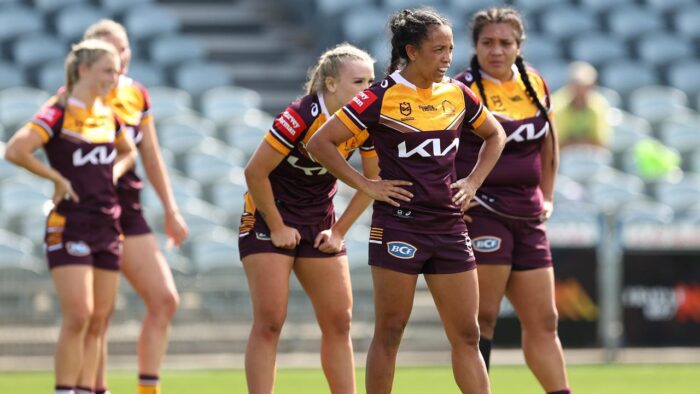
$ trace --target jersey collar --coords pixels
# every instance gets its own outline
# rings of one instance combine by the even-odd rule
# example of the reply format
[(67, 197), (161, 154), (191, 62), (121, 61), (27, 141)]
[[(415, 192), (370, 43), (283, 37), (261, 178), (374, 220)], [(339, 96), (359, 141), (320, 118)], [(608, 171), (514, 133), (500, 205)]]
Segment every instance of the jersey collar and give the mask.
[(505, 82), (509, 82), (516, 81), (519, 77), (519, 71), (516, 65), (511, 65), (511, 69), (513, 73), (512, 79), (508, 81), (501, 81), (501, 80), (490, 75), (484, 71), (480, 69), (480, 73), (483, 79), (486, 79), (492, 82), (497, 84), (501, 84)]
[(320, 104), (321, 110), (321, 112), (325, 115), (326, 119), (330, 119), (330, 115), (325, 103), (324, 97), (322, 92), (319, 91), (317, 94), (318, 100)]

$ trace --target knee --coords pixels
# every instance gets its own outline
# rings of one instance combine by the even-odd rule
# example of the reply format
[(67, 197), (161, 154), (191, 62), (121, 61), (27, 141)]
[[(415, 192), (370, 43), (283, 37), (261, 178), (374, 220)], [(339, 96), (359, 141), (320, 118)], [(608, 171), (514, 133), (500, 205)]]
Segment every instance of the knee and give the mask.
[(499, 312), (498, 308), (494, 309), (480, 309), (478, 316), (478, 326), (477, 331), (479, 329), (486, 334), (493, 335), (498, 317)]
[(166, 291), (156, 296), (150, 297), (144, 301), (147, 303), (148, 313), (159, 317), (168, 322), (174, 317), (180, 302), (179, 295), (175, 289)]
[(469, 324), (461, 328), (457, 333), (457, 337), (456, 339), (459, 345), (460, 344), (470, 347), (478, 348), (479, 341), (480, 337), (480, 330), (479, 326), (475, 320), (474, 322)]
[(260, 316), (256, 316), (254, 320), (252, 330), (254, 334), (266, 340), (276, 340), (280, 336), (286, 317), (284, 314), (263, 314)]
[(340, 311), (336, 311), (319, 323), (323, 335), (327, 335), (345, 337), (350, 335), (352, 313), (350, 309)]
[(536, 318), (521, 322), (523, 331), (530, 334), (551, 335), (556, 335), (558, 328), (558, 311), (554, 308), (544, 313), (539, 313)]
[(89, 320), (88, 335), (95, 336), (102, 336), (106, 332), (109, 322), (111, 316), (112, 310), (104, 310), (102, 311), (98, 310), (93, 313)]
[(385, 320), (382, 324), (378, 326), (379, 330), (378, 329), (374, 336), (379, 336), (381, 344), (388, 348), (399, 348), (403, 333), (407, 324), (407, 319), (399, 318), (390, 318)]
[(92, 310), (87, 306), (79, 308), (75, 308), (70, 311), (64, 312), (62, 317), (63, 319), (62, 326), (63, 330), (67, 331), (70, 333), (82, 333), (86, 330), (90, 323), (92, 314)]

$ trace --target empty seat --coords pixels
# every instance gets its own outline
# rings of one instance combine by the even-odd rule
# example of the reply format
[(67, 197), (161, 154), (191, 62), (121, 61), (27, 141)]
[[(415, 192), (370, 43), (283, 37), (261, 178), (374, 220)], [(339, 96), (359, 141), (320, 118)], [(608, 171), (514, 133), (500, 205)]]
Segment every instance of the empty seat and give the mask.
[(120, 14), (130, 9), (152, 4), (155, 0), (100, 0), (99, 3), (102, 8), (111, 14)]
[(180, 116), (167, 119), (158, 123), (158, 132), (161, 145), (177, 155), (181, 154), (198, 147), (205, 143), (205, 140), (209, 139), (215, 131), (215, 127), (212, 121), (191, 116)]
[(32, 241), (35, 246), (35, 250), (39, 250), (43, 242), (45, 233), (47, 214), (37, 209), (30, 209), (22, 213), (16, 218), (18, 229), (18, 233)]
[(65, 63), (62, 59), (57, 59), (44, 64), (38, 71), (38, 85), (43, 91), (54, 93), (65, 84), (66, 74), (64, 63)]
[(194, 96), (198, 97), (208, 90), (218, 87), (231, 85), (232, 79), (229, 72), (225, 66), (217, 64), (203, 63), (196, 63), (187, 63), (180, 66), (175, 70), (174, 77), (175, 85), (179, 88), (187, 91)]
[(550, 0), (514, 0), (514, 6), (523, 11), (528, 12), (535, 12), (543, 10), (554, 5), (560, 5), (573, 2), (569, 0), (560, 1)]
[(89, 0), (33, 0), (33, 4), (35, 8), (44, 14), (49, 14), (54, 12), (60, 10), (73, 6), (77, 6), (77, 5), (89, 7)]
[(244, 165), (244, 155), (240, 150), (209, 140), (197, 149), (193, 149), (186, 154), (184, 158), (184, 170), (189, 177), (196, 179), (206, 185), (219, 179), (224, 178), (235, 172), (240, 171), (240, 167)]
[(266, 132), (270, 129), (272, 122), (270, 119), (270, 122), (230, 122), (226, 127), (225, 132), (225, 140), (232, 146), (234, 146), (244, 152), (246, 156), (252, 155), (262, 141)]
[(615, 7), (630, 5), (634, 4), (636, 0), (579, 0), (582, 7), (595, 12), (600, 13), (607, 11)]
[(647, 64), (626, 60), (611, 63), (603, 66), (600, 75), (601, 84), (618, 92), (623, 95), (627, 95), (631, 91), (637, 88), (644, 86), (657, 84), (659, 80), (658, 75), (652, 67)]
[(159, 6), (146, 4), (147, 5), (133, 7), (127, 10), (124, 19), (124, 24), (131, 38), (137, 40), (144, 40), (152, 38), (157, 35), (170, 34), (177, 32), (180, 28), (180, 23), (177, 17), (165, 9)]
[(686, 176), (677, 182), (661, 181), (656, 184), (654, 196), (658, 201), (671, 207), (676, 212), (684, 212), (700, 202), (700, 178), (697, 176)]
[(25, 87), (10, 88), (0, 91), (0, 121), (6, 129), (13, 133), (19, 127), (31, 119), (32, 117), (50, 97), (49, 94), (41, 90)]
[(227, 225), (226, 220), (226, 212), (222, 209), (209, 204), (202, 200), (194, 200), (194, 199), (180, 207), (182, 215), (188, 225), (189, 230), (193, 234), (206, 234), (212, 231), (217, 227)]
[[(5, 144), (0, 140), (0, 182), (8, 178), (12, 178), (21, 174), (23, 170), (20, 169), (20, 168), (4, 159), (5, 149)], [(11, 137), (9, 136), (2, 138), (4, 139), (8, 139)]]
[(541, 18), (541, 24), (545, 33), (554, 37), (567, 38), (581, 34), (585, 34), (599, 30), (598, 22), (594, 14), (584, 8), (569, 6), (557, 6), (543, 11)]
[[(612, 153), (607, 149), (602, 147), (591, 145), (572, 145), (564, 148), (561, 152), (560, 170), (564, 174), (569, 176), (573, 179), (579, 181), (585, 181), (593, 176), (600, 171), (603, 171), (611, 165), (613, 161)], [(593, 173), (588, 173), (588, 171), (593, 171)]]
[(643, 86), (632, 91), (629, 96), (629, 107), (631, 112), (636, 115), (644, 118), (653, 123), (672, 117), (679, 114), (683, 114), (689, 111), (687, 107), (688, 101), (687, 95), (682, 91), (678, 89), (666, 86)]
[(539, 71), (546, 81), (550, 91), (554, 91), (564, 86), (568, 79), (568, 63), (562, 60), (546, 61), (538, 60), (540, 63), (535, 64), (535, 68)]
[(700, 94), (700, 71), (700, 60), (696, 59), (687, 59), (669, 65), (667, 76), (670, 86), (682, 90), (689, 95)]
[(35, 269), (39, 269), (36, 259), (32, 256), (33, 243), (28, 239), (8, 231), (4, 229), (0, 229), (0, 268), (15, 267), (21, 267)]
[(700, 116), (683, 116), (673, 117), (659, 125), (661, 141), (666, 145), (677, 150), (682, 154), (688, 154), (700, 149)]
[(617, 171), (610, 171), (588, 181), (588, 195), (591, 201), (598, 206), (605, 212), (613, 212), (618, 209), (621, 205), (634, 201), (642, 200), (646, 198), (644, 192), (644, 183), (641, 178), (631, 174), (624, 173)]
[(353, 9), (344, 15), (341, 22), (343, 30), (344, 37), (347, 41), (362, 44), (369, 42), (373, 37), (385, 34), (386, 24), (386, 13), (373, 7), (363, 7)]
[(609, 62), (625, 59), (629, 56), (627, 45), (624, 41), (617, 37), (611, 36), (609, 34), (595, 33), (572, 38), (571, 49), (571, 57), (575, 60), (585, 61), (596, 66)]
[(106, 16), (104, 11), (94, 7), (83, 4), (84, 5), (75, 6), (60, 10), (55, 20), (57, 33), (64, 40), (68, 42), (77, 42), (81, 40), (85, 31), (88, 27)]
[(646, 6), (654, 11), (662, 13), (668, 11), (683, 9), (694, 6), (698, 4), (696, 0), (644, 0)]
[(524, 58), (530, 61), (539, 61), (542, 59), (554, 60), (563, 58), (562, 49), (562, 45), (556, 37), (552, 37), (545, 35), (540, 35), (532, 34), (527, 36), (527, 39), (524, 41), (523, 46)]
[(162, 120), (163, 118), (181, 115), (192, 111), (192, 106), (193, 104), (191, 95), (186, 91), (172, 87), (163, 86), (149, 87), (149, 93), (151, 100), (152, 110), (157, 120)]
[(655, 32), (644, 37), (637, 42), (637, 51), (640, 59), (649, 64), (656, 66), (662, 66), (694, 56), (694, 48), (692, 43), (685, 38), (674, 35)]
[(623, 205), (617, 213), (617, 219), (622, 225), (639, 224), (668, 224), (673, 220), (674, 212), (672, 208), (665, 204), (656, 201), (646, 200), (632, 201)]
[(694, 7), (684, 7), (678, 10), (673, 16), (673, 24), (676, 31), (681, 36), (692, 39), (700, 38), (700, 25), (697, 20), (700, 20), (700, 6), (696, 6)]
[(51, 203), (52, 190), (50, 182), (35, 178), (22, 174), (22, 176), (5, 179), (0, 186), (0, 207), (2, 211), (11, 216), (15, 216), (20, 215), (28, 209), (32, 209), (40, 212), (44, 212), (45, 206)]
[(0, 62), (0, 90), (12, 87), (24, 86), (28, 84), (21, 69), (12, 64), (4, 62)]
[(128, 76), (132, 78), (147, 87), (158, 86), (164, 85), (166, 83), (164, 71), (159, 67), (150, 63), (142, 61), (131, 61), (128, 70)]
[(24, 68), (36, 66), (52, 61), (60, 61), (66, 57), (67, 53), (67, 49), (62, 41), (52, 36), (40, 34), (18, 38), (13, 45), (13, 57), (16, 64)]
[(655, 11), (634, 5), (618, 7), (607, 13), (607, 22), (610, 30), (613, 35), (624, 39), (631, 39), (647, 33), (652, 33), (664, 30), (662, 16)]
[[(192, 200), (201, 200), (202, 192), (202, 186), (198, 181), (187, 177), (183, 175), (178, 171), (172, 168), (168, 168), (167, 170), (171, 183), (174, 196), (179, 205), (185, 204)], [(144, 206), (154, 211), (162, 211), (162, 206), (158, 196), (149, 184), (144, 190), (142, 197), (142, 202)], [(150, 214), (157, 212), (146, 212)]]
[(242, 275), (241, 279), (244, 281), (244, 275), (240, 263), (237, 239), (236, 235), (229, 235), (220, 229), (216, 233), (207, 237), (201, 237), (191, 245), (191, 256), (192, 262), (199, 274), (237, 274)]
[(20, 7), (10, 7), (3, 9), (0, 13), (0, 42), (6, 42), (11, 39), (17, 37), (21, 37), (32, 34), (39, 33), (44, 30), (44, 25), (40, 13), (28, 8)]
[(232, 173), (228, 178), (223, 178), (211, 184), (210, 198), (212, 204), (227, 211), (232, 218), (232, 222), (235, 224), (239, 222), (243, 209), (244, 202), (243, 197), (247, 190), (247, 186), (242, 176), (242, 167), (240, 172)]
[(204, 48), (199, 41), (191, 37), (174, 34), (156, 38), (150, 43), (149, 57), (151, 61), (161, 67), (171, 67), (187, 62), (195, 62), (202, 61), (205, 56)]
[(214, 88), (204, 92), (201, 98), (201, 110), (205, 117), (212, 120), (218, 124), (224, 123), (235, 117), (243, 116), (245, 112), (252, 108), (259, 108), (261, 104), (260, 94), (253, 90), (245, 88), (233, 86), (223, 86)]

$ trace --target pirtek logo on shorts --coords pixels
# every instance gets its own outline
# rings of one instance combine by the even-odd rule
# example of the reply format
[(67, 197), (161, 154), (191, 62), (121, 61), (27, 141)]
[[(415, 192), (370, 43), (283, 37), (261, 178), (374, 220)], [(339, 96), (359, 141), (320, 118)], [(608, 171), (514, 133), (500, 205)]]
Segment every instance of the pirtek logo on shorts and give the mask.
[(65, 246), (67, 253), (74, 256), (80, 257), (89, 255), (91, 252), (90, 248), (85, 242), (81, 241), (75, 242), (67, 242)]
[(410, 244), (400, 241), (393, 241), (387, 243), (387, 249), (389, 254), (395, 257), (402, 259), (410, 259), (414, 258), (417, 248)]
[(484, 236), (478, 237), (473, 239), (472, 242), (474, 250), (484, 253), (494, 252), (500, 249), (501, 239), (497, 237), (491, 236)]

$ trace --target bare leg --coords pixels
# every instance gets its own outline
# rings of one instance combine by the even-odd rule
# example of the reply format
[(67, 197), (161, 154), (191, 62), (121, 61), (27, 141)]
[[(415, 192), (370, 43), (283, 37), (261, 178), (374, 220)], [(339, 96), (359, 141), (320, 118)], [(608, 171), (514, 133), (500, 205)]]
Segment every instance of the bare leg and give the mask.
[(350, 332), (352, 313), (352, 296), (347, 256), (325, 258), (296, 258), (294, 270), (300, 282), (311, 299), (319, 325), (322, 331), (321, 360), (324, 372), (329, 384), (330, 392), (336, 394), (352, 394), (356, 393), (354, 367), (353, 350)]
[(456, 274), (444, 274), (426, 275), (426, 280), (444, 325), (446, 333), (452, 348), (452, 364), (454, 377), (462, 393), (472, 393), (485, 394), (490, 393), (489, 381), (485, 365), (478, 348), (479, 330), (477, 320), (479, 297), (477, 274), (476, 269)]
[(62, 324), (55, 352), (55, 385), (73, 387), (77, 384), (83, 361), (85, 335), (94, 309), (93, 296), (93, 270), (91, 266), (85, 265), (69, 265), (57, 267), (51, 270), (51, 275), (53, 279), (61, 307), (62, 315)]
[(395, 369), (397, 353), (405, 327), (408, 322), (412, 309), (417, 279), (417, 275), (406, 274), (383, 268), (372, 266), (372, 271), (374, 294), (375, 316), (375, 324), (374, 333), (367, 357), (366, 372), (366, 394), (386, 394), (391, 393)]
[(554, 296), (554, 278), (552, 267), (540, 269), (521, 271), (513, 271), (508, 287), (508, 295), (519, 317), (522, 327), (522, 345), (527, 364), (542, 386), (548, 392), (562, 390), (568, 388), (568, 383), (563, 352), (557, 331), (558, 319)]
[(246, 351), (245, 366), (248, 389), (250, 394), (271, 394), (274, 389), (277, 344), (286, 317), (288, 301), (289, 285), (289, 279), (294, 261), (294, 257), (270, 253), (261, 253), (247, 256), (243, 259), (243, 264), (247, 277), (250, 290), (253, 314), (253, 322)]
[(94, 311), (91, 317), (85, 338), (84, 359), (78, 385), (83, 387), (94, 388), (99, 361), (102, 355), (102, 346), (105, 340), (106, 333), (110, 317), (113, 311), (119, 280), (119, 271), (115, 271), (100, 269), (93, 269), (93, 287)]

